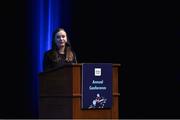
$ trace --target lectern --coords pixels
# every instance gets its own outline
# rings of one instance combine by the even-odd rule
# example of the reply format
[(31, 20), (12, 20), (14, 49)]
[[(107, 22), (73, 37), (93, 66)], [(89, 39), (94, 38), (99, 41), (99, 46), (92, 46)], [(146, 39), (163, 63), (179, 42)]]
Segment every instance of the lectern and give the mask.
[(71, 65), (64, 65), (50, 71), (39, 73), (40, 86), (40, 90), (39, 111), (39, 118), (43, 119), (48, 118), (50, 119), (53, 118), (84, 119), (88, 118), (89, 119), (93, 118), (98, 119), (115, 119), (119, 118), (119, 108), (118, 110), (119, 104), (118, 106), (119, 101), (118, 82), (118, 75), (119, 69), (121, 65), (119, 64), (112, 64), (112, 107), (108, 109), (82, 109), (81, 106), (81, 100), (82, 92), (81, 88), (82, 82), (82, 64), (73, 64)]

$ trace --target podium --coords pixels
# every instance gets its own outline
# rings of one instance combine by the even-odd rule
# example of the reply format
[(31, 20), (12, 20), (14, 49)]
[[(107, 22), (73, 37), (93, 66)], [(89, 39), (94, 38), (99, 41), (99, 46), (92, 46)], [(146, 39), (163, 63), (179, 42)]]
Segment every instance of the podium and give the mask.
[(57, 118), (78, 119), (87, 119), (85, 118), (92, 119), (115, 119), (119, 118), (119, 107), (118, 103), (119, 101), (118, 82), (118, 75), (120, 64), (112, 64), (112, 107), (108, 109), (81, 109), (81, 99), (82, 71), (82, 64), (73, 64), (71, 65), (67, 64), (69, 65), (64, 65), (50, 71), (39, 73), (38, 78), (39, 76), (40, 90), (39, 111), (39, 118), (43, 119), (47, 118), (51, 119), (52, 118)]

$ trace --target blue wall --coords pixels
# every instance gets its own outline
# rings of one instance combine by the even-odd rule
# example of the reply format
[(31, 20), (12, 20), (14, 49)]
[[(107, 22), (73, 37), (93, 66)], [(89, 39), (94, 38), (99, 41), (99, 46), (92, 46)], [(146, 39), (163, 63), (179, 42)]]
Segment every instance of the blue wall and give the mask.
[(44, 52), (50, 49), (51, 49), (51, 45), (52, 35), (53, 31), (59, 27), (63, 27), (64, 28), (68, 31), (70, 31), (71, 27), (71, 1), (69, 0), (29, 0), (27, 3), (27, 21), (28, 35), (27, 33), (28, 38), (28, 42), (29, 58), (29, 81), (32, 81), (32, 92), (32, 108), (34, 116), (37, 116), (38, 110), (39, 87), (38, 74), (39, 73), (43, 71), (43, 58)]

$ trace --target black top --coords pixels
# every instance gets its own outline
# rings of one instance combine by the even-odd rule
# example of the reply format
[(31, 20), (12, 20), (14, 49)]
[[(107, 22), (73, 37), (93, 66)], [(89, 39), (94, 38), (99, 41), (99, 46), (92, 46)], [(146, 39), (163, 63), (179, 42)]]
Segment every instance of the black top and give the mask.
[(58, 54), (60, 53), (56, 50), (50, 50), (46, 52), (45, 52), (44, 56), (43, 65), (43, 71), (46, 71), (56, 68), (65, 64), (68, 64), (77, 63), (76, 56), (74, 52), (73, 53), (74, 57), (73, 61), (69, 62), (68, 62), (64, 59), (66, 59), (66, 54)]

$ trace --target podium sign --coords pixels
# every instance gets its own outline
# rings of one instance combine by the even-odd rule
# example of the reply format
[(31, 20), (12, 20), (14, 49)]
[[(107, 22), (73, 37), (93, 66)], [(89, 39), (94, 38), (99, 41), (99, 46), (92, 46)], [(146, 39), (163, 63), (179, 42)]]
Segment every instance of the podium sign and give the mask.
[(81, 108), (84, 109), (98, 109), (111, 108), (112, 106), (112, 64), (110, 63), (86, 63), (82, 64), (82, 91)]

